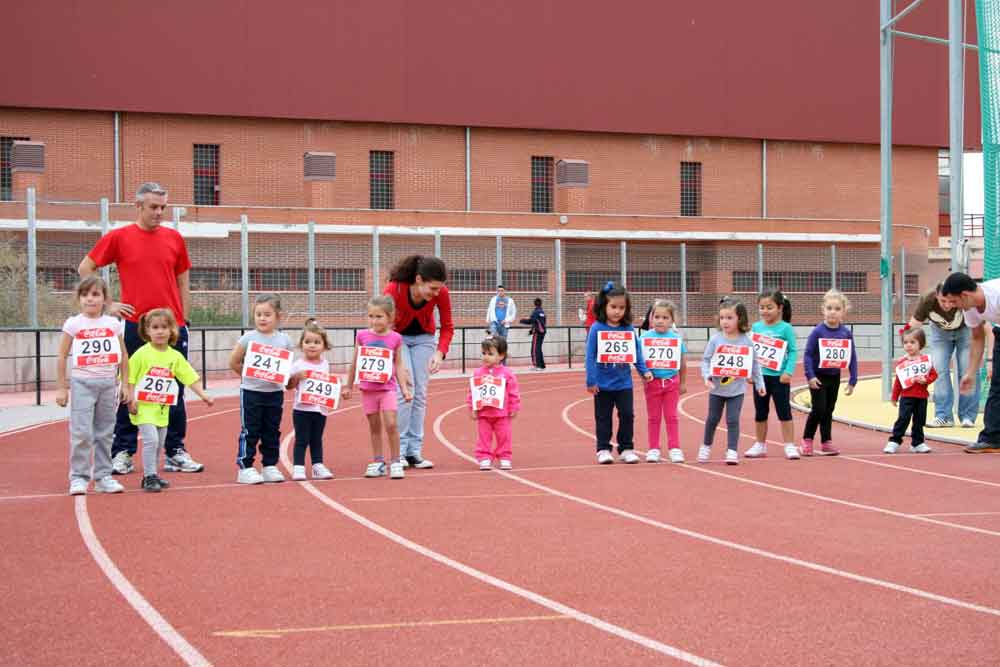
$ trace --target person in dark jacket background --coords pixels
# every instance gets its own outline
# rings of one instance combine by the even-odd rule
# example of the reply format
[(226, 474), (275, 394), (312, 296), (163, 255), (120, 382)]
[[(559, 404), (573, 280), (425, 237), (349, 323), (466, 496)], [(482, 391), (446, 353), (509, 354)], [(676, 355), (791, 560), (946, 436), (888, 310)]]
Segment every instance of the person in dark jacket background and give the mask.
[(542, 300), (539, 298), (534, 298), (534, 308), (531, 314), (528, 318), (522, 318), (519, 323), (530, 325), (531, 339), (531, 362), (534, 370), (545, 370), (545, 364), (542, 347), (547, 329), (546, 316), (542, 306)]

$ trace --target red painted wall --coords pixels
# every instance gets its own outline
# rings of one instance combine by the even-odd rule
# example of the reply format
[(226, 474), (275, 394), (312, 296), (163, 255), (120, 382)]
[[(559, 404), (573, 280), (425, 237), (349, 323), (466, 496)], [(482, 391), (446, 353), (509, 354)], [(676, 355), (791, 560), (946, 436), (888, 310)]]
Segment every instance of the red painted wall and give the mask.
[[(461, 3), (443, 0), (356, 2), (352, 1), (178, 0), (156, 6), (110, 0), (32, 0), (4, 8), (0, 106), (363, 121), (867, 143), (879, 142), (878, 4), (875, 0), (732, 2), (671, 2), (644, 0), (615, 4), (557, 0), (514, 0)], [(899, 40), (896, 50), (895, 144), (947, 145), (947, 49), (943, 46)], [(946, 3), (925, 3), (899, 24), (900, 29), (947, 36)], [(967, 144), (979, 142), (978, 66), (974, 54), (968, 56)], [(976, 41), (973, 17), (967, 40)]]

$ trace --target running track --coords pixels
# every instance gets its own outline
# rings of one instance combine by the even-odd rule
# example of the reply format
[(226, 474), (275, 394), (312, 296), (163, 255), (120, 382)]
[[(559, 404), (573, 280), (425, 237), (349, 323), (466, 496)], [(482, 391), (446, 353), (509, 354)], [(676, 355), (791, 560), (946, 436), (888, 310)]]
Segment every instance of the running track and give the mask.
[[(355, 398), (327, 422), (326, 449), (336, 480), (249, 487), (235, 485), (236, 399), (222, 399), (212, 408), (190, 403), (189, 448), (208, 468), (201, 475), (170, 475), (174, 487), (159, 495), (139, 493), (137, 473), (121, 479), (129, 491), (123, 496), (66, 497), (66, 425), (58, 422), (0, 435), (9, 473), (0, 478), (0, 512), (7, 537), (0, 563), (4, 665), (371, 665), (401, 662), (410, 665), (685, 665), (996, 665), (1000, 647), (1000, 456), (971, 456), (939, 443), (932, 455), (880, 455), (884, 435), (835, 425), (835, 439), (845, 455), (786, 462), (773, 445), (771, 458), (727, 467), (720, 462), (725, 432), (717, 432), (712, 464), (693, 464), (707, 401), (694, 375), (682, 403), (681, 440), (688, 464), (595, 465), (592, 408), (579, 373), (520, 374), (525, 407), (515, 423), (514, 472), (479, 472), (471, 461), (474, 427), (464, 407), (465, 378), (433, 381), (424, 454), (436, 462), (434, 471), (409, 471), (405, 481), (360, 478), (368, 457), (367, 428)], [(646, 442), (642, 390), (636, 393), (637, 446)], [(286, 408), (283, 455), (287, 467), (291, 415)], [(741, 431), (752, 433), (752, 408), (748, 397)]]

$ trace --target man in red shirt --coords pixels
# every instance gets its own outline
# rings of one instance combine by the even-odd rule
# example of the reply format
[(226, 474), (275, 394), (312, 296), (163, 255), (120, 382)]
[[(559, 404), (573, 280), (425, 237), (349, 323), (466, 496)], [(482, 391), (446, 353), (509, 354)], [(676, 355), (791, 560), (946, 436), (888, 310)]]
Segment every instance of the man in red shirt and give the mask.
[[(186, 315), (190, 306), (189, 270), (191, 266), (185, 243), (177, 231), (161, 225), (167, 202), (167, 193), (158, 183), (144, 183), (136, 192), (137, 219), (135, 223), (112, 231), (100, 239), (79, 265), (79, 274), (83, 277), (93, 274), (99, 267), (114, 263), (117, 267), (121, 285), (121, 302), (112, 304), (108, 314), (125, 318), (124, 342), (130, 356), (144, 344), (138, 334), (138, 320), (141, 315), (155, 308), (168, 308), (173, 311), (180, 327), (180, 334), (175, 348), (187, 358), (188, 330)], [(166, 455), (165, 471), (200, 472), (205, 467), (192, 459), (185, 449), (186, 421), (183, 387), (180, 387), (178, 403), (170, 408), (168, 431), (164, 447)], [(127, 405), (119, 406), (112, 450), (114, 474), (125, 474), (133, 470), (132, 458), (136, 451), (138, 430), (130, 421)]]

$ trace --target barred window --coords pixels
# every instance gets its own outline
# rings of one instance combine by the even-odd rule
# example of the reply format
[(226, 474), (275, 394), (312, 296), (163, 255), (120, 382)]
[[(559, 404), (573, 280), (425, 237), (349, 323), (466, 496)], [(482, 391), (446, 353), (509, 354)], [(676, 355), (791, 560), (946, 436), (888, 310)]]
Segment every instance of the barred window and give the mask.
[(394, 151), (370, 151), (370, 209), (394, 209)]
[(316, 277), (316, 290), (321, 291), (364, 291), (365, 270), (361, 268), (330, 268), (328, 269), (318, 269)]
[(495, 270), (462, 268), (454, 269), (449, 268), (448, 275), (448, 285), (450, 291), (493, 291), (496, 286), (496, 274)]
[[(308, 269), (300, 268), (250, 268), (249, 281), (251, 291), (308, 291)], [(364, 287), (364, 268), (330, 268), (316, 270), (316, 291), (362, 291)]]
[(14, 141), (29, 141), (29, 137), (0, 137), (0, 201), (7, 201), (11, 200), (13, 195), (12, 188), (12, 154)]
[(566, 271), (566, 292), (576, 292), (595, 291), (601, 288), (609, 281), (620, 282), (621, 278), (620, 272), (600, 271)]
[[(627, 271), (628, 290), (635, 292), (668, 293), (681, 293), (681, 271)], [(688, 271), (686, 275), (686, 288), (688, 292), (700, 292), (700, 273)]]
[[(823, 293), (832, 287), (832, 278), (830, 272), (790, 271), (765, 271), (763, 275), (764, 289), (776, 289), (790, 293), (800, 292)], [(837, 276), (838, 289), (845, 292), (867, 292), (867, 275), (863, 272), (839, 272)], [(734, 271), (733, 276), (733, 292), (758, 292), (758, 273), (754, 271)]]
[(685, 216), (702, 216), (702, 162), (680, 162), (680, 215)]
[(60, 291), (68, 291), (73, 290), (79, 279), (79, 275), (76, 269), (69, 267), (44, 267), (38, 269), (38, 280), (48, 284), (53, 290)]
[(242, 289), (241, 270), (234, 268), (206, 268), (201, 267), (190, 269), (190, 282), (192, 291), (235, 291)]
[(194, 185), (194, 204), (199, 205), (218, 205), (220, 200), (219, 183), (219, 144), (194, 144), (193, 163)]
[(906, 274), (904, 283), (906, 295), (913, 295), (915, 296), (920, 294), (919, 285), (919, 274)]
[(516, 292), (546, 292), (548, 289), (548, 274), (547, 270), (504, 270), (502, 277), (503, 282), (507, 291)]
[(554, 158), (545, 156), (531, 156), (531, 186), (532, 212), (539, 213), (549, 213), (553, 211), (553, 186)]

